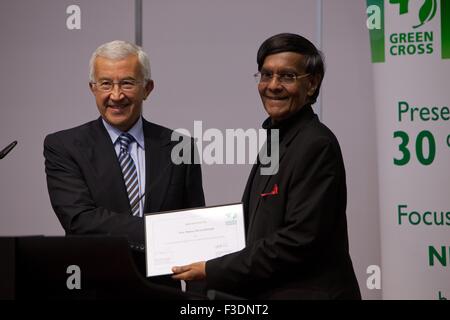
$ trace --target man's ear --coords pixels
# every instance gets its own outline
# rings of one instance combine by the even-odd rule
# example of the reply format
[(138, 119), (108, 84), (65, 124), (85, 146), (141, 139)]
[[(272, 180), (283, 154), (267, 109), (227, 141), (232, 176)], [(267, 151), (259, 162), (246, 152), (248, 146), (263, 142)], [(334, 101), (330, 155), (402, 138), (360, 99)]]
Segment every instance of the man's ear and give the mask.
[(95, 91), (94, 84), (90, 82), (89, 83), (89, 87), (92, 93), (95, 95)]
[(145, 86), (145, 94), (144, 101), (152, 91), (154, 88), (154, 81), (152, 80), (148, 80)]
[(319, 85), (321, 80), (321, 76), (318, 74), (317, 74), (313, 76), (312, 75), (309, 87), (307, 93), (308, 96), (313, 96), (317, 89)]

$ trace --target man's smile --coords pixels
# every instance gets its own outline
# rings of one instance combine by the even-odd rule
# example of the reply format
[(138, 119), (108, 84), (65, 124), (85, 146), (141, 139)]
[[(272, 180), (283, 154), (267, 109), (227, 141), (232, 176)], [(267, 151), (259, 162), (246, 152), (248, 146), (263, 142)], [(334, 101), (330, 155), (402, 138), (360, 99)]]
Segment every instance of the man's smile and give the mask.
[(131, 103), (123, 103), (121, 104), (110, 104), (106, 105), (106, 108), (108, 108), (116, 110), (121, 110), (126, 108), (131, 105), (129, 104)]
[(278, 97), (264, 96), (266, 99), (271, 100), (279, 101), (282, 100), (286, 100), (290, 97)]

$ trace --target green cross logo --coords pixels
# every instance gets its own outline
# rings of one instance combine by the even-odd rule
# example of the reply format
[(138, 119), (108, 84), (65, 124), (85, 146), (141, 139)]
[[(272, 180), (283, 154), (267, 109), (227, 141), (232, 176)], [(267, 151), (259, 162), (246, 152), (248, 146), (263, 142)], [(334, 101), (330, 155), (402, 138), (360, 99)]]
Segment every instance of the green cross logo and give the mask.
[[(419, 18), (418, 16), (420, 23), (417, 25), (413, 26), (413, 28), (418, 28), (425, 24), (426, 23), (432, 20), (436, 14), (437, 8), (437, 0), (425, 0), (419, 11)], [(409, 0), (390, 0), (390, 4), (398, 4), (399, 6), (399, 13), (400, 15), (407, 14), (409, 11)]]
[[(434, 51), (433, 47), (433, 43), (440, 40), (441, 47), (441, 59), (450, 59), (450, 0), (422, 0), (419, 4), (420, 8), (418, 13), (417, 22), (411, 28), (410, 32), (400, 31), (394, 31), (386, 35), (385, 22), (385, 9), (386, 4), (390, 5), (390, 9), (392, 9), (401, 16), (407, 14), (411, 14), (410, 0), (366, 0), (368, 17), (367, 26), (370, 33), (370, 37), (372, 57), (372, 62), (377, 63), (382, 63), (386, 61), (386, 51), (392, 56), (410, 55), (417, 54), (430, 54)], [(440, 39), (433, 38), (433, 31), (421, 27), (425, 25), (440, 15)], [(417, 28), (426, 29), (420, 31)], [(386, 44), (386, 38), (390, 40)], [(440, 13), (437, 14), (438, 8)]]
[(399, 4), (399, 10), (400, 10), (399, 14), (402, 15), (408, 13), (409, 9), (409, 0), (390, 0), (390, 3), (393, 4)]

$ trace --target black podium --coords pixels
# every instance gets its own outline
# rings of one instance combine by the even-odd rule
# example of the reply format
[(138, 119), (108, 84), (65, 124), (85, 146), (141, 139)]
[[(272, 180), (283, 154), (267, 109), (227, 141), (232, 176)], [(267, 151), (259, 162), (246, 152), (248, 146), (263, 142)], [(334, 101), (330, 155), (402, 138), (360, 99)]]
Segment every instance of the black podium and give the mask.
[[(183, 292), (179, 289), (153, 283), (151, 278), (147, 279), (139, 272), (126, 239), (122, 237), (82, 236), (50, 237), (38, 236), (30, 237), (0, 237), (0, 299), (143, 299), (166, 300), (201, 300), (207, 298), (200, 295)], [(74, 285), (74, 277), (78, 277), (78, 285)]]

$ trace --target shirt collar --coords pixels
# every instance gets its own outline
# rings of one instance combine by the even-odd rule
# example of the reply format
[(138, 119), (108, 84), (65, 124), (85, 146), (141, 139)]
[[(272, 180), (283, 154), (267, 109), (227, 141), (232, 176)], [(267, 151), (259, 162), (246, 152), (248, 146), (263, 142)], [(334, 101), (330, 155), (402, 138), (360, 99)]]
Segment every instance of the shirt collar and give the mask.
[(265, 120), (262, 125), (263, 129), (268, 130), (269, 135), (271, 130), (275, 129), (279, 130), (279, 141), (281, 141), (292, 128), (295, 127), (299, 120), (307, 114), (309, 113), (313, 113), (313, 111), (310, 104), (306, 104), (295, 113), (288, 118), (278, 122), (274, 123), (270, 117)]
[[(145, 147), (143, 129), (143, 124), (142, 117), (139, 117), (138, 121), (134, 124), (132, 128), (127, 131), (127, 133), (131, 134), (135, 140), (142, 149), (145, 149)], [(123, 132), (120, 130), (111, 125), (102, 118), (103, 123), (113, 143), (114, 144), (115, 144), (118, 138)]]

